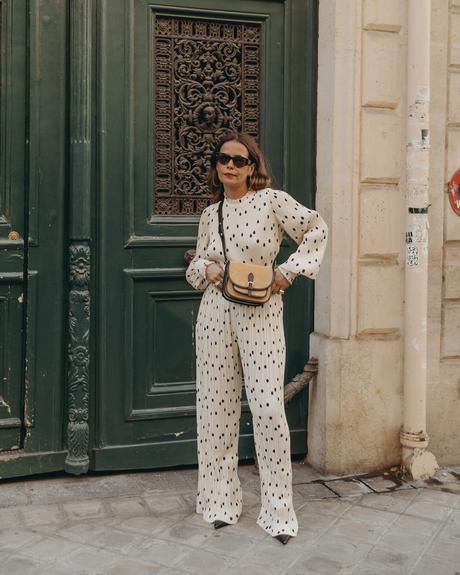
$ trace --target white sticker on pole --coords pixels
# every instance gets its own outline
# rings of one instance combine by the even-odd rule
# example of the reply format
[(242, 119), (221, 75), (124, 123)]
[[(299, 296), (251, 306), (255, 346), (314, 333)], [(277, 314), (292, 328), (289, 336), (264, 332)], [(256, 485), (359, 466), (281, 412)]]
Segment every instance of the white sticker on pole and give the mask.
[(416, 245), (412, 244), (406, 244), (406, 261), (407, 265), (411, 267), (418, 266), (419, 264), (419, 255), (418, 248)]

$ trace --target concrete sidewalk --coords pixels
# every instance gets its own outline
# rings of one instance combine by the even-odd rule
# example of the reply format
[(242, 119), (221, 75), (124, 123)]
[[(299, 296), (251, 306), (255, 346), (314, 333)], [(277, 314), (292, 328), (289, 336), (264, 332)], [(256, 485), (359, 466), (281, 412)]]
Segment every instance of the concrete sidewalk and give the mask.
[(460, 468), (441, 470), (434, 481), (406, 483), (387, 475), (344, 479), (323, 477), (303, 463), (293, 463), (294, 498), (299, 524), (299, 535), (284, 546), (255, 524), (260, 505), (259, 478), (253, 465), (240, 465), (239, 470), (244, 496), (243, 513), (237, 525), (216, 530), (195, 513), (196, 469), (111, 474), (76, 477), (64, 475), (0, 483), (0, 573), (6, 575), (57, 574), (166, 575), (207, 574), (258, 575), (327, 575), (338, 574), (371, 575), (411, 574), (418, 575), (460, 575)]

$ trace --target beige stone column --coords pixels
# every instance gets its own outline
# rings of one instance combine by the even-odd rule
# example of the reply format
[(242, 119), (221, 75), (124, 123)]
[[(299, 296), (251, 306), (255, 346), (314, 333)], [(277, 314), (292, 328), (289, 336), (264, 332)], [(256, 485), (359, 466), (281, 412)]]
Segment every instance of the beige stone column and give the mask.
[(401, 448), (399, 434), (402, 423), (402, 352), (404, 253), (405, 62), (406, 52), (406, 3), (399, 0), (320, 0), (319, 9), (317, 156), (317, 208), (327, 221), (330, 232), (327, 252), (315, 290), (315, 331), (311, 338), (311, 354), (319, 358), (319, 375), (310, 392), (308, 460), (315, 468), (334, 473), (355, 473), (380, 469), (400, 462)]

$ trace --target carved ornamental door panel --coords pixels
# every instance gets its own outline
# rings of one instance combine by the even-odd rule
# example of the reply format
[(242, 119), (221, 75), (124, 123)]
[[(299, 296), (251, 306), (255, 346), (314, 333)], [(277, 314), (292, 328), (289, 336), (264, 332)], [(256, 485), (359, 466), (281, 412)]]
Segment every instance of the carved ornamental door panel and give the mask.
[[(222, 0), (189, 0), (183, 5), (166, 0), (159, 4), (145, 0), (102, 0), (98, 1), (97, 122), (97, 195), (98, 200), (97, 239), (97, 372), (95, 440), (91, 464), (96, 469), (148, 467), (196, 463), (194, 327), (201, 294), (192, 290), (185, 280), (184, 252), (195, 247), (199, 214), (212, 201), (205, 183), (209, 157), (217, 138), (230, 129), (248, 132), (257, 138), (268, 157), (278, 187), (289, 190), (303, 203), (311, 203), (313, 172), (314, 14), (314, 2), (270, 0), (237, 0), (230, 5)], [(294, 287), (285, 302), (288, 352), (287, 379), (301, 371), (307, 359), (310, 295), (306, 283)], [(294, 453), (306, 452), (306, 398), (304, 393), (288, 407)], [(240, 458), (252, 457), (253, 447), (251, 414), (243, 395)], [(281, 257), (287, 257), (287, 244)]]

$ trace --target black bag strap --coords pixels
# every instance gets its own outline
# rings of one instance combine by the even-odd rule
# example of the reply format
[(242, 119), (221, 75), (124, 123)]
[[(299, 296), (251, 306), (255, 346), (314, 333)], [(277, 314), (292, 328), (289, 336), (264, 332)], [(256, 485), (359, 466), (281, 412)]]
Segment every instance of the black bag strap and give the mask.
[[(224, 262), (226, 265), (228, 261), (227, 256), (225, 239), (223, 221), (223, 200), (220, 200), (218, 207), (218, 228), (222, 243), (224, 260)], [(275, 260), (272, 265), (272, 269), (275, 270)]]
[(225, 264), (226, 264), (228, 260), (227, 259), (226, 247), (224, 231), (223, 220), (223, 201), (222, 199), (219, 203), (218, 208), (218, 228), (222, 243), (224, 260)]

